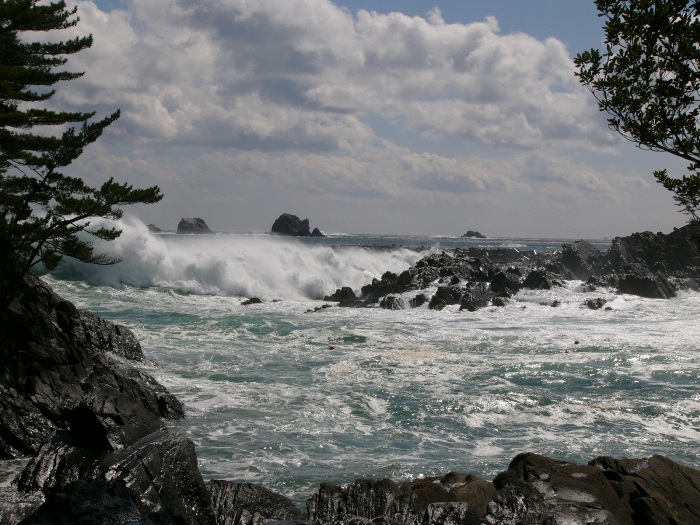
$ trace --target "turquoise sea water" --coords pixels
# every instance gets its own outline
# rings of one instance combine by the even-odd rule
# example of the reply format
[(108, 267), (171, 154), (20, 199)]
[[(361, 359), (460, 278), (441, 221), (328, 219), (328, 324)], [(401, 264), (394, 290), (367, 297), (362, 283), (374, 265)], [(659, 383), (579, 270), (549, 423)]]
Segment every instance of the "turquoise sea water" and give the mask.
[[(403, 271), (426, 253), (459, 246), (514, 247), (541, 251), (561, 249), (562, 240), (524, 239), (469, 240), (446, 238), (336, 235), (322, 239), (293, 240), (262, 235), (227, 234), (202, 236), (152, 235), (141, 224), (131, 223), (109, 249), (124, 260), (115, 267), (68, 266), (46, 278), (59, 294), (104, 317), (133, 328), (150, 362), (145, 368), (187, 404), (188, 418), (173, 425), (195, 442), (203, 477), (262, 483), (302, 504), (324, 481), (347, 483), (359, 478), (414, 478), (460, 470), (488, 478), (505, 469), (516, 453), (529, 451), (581, 463), (598, 456), (637, 457), (660, 453), (691, 466), (700, 468), (700, 293), (685, 293), (667, 302), (616, 294), (608, 289), (585, 293), (576, 280), (550, 291), (522, 291), (506, 308), (489, 307), (470, 314), (451, 307), (437, 313), (424, 307), (401, 311), (332, 308), (308, 312), (326, 303), (317, 299), (343, 285), (358, 289), (386, 271)], [(613, 310), (588, 310), (585, 299), (605, 297)], [(247, 297), (260, 297), (263, 304), (242, 306)], [(550, 307), (555, 298), (562, 306)]]

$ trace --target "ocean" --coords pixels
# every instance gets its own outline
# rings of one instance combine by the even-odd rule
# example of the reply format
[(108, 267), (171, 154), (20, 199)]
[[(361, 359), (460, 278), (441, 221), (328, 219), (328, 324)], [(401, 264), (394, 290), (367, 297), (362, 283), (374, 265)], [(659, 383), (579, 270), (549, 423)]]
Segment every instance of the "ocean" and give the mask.
[[(672, 300), (645, 299), (608, 290), (585, 292), (581, 282), (571, 280), (552, 290), (521, 291), (508, 306), (468, 312), (452, 307), (433, 312), (425, 306), (408, 310), (322, 308), (322, 297), (345, 285), (357, 290), (386, 271), (402, 272), (426, 254), (456, 247), (507, 247), (555, 252), (567, 239), (490, 239), (332, 234), (323, 238), (292, 239), (260, 234), (175, 235), (149, 233), (143, 223), (124, 221), (122, 238), (98, 248), (122, 259), (118, 265), (105, 267), (67, 263), (43, 278), (62, 296), (106, 319), (129, 326), (140, 339), (147, 362), (142, 366), (186, 404), (187, 418), (169, 424), (194, 441), (203, 478), (260, 483), (301, 505), (326, 481), (342, 484), (365, 478), (405, 480), (457, 471), (492, 479), (520, 452), (532, 452), (583, 464), (597, 456), (642, 457), (660, 453), (691, 467), (700, 468), (700, 293), (684, 292)], [(605, 298), (610, 309), (592, 310), (583, 304), (589, 298)], [(263, 303), (244, 306), (243, 300), (258, 297)], [(593, 241), (599, 249), (607, 249), (609, 240)]]

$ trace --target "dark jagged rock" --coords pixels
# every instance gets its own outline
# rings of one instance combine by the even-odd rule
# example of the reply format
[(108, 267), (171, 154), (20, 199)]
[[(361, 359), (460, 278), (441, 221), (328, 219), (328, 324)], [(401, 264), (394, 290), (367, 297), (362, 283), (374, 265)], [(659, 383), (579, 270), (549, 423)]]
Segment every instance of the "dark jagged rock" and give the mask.
[(506, 297), (510, 297), (519, 291), (521, 286), (520, 281), (520, 277), (517, 273), (509, 271), (499, 271), (494, 277), (491, 282), (491, 291), (496, 295)]
[(149, 232), (155, 233), (159, 233), (163, 231), (155, 225), (153, 224), (148, 224), (147, 229), (148, 227)]
[(498, 307), (504, 307), (510, 304), (510, 299), (501, 296), (497, 296), (492, 299), (492, 305)]
[(311, 233), (309, 219), (302, 220), (295, 215), (287, 213), (282, 213), (274, 222), (271, 229), (271, 233), (280, 235), (293, 236), (303, 236), (307, 237), (311, 236), (318, 237), (322, 237), (323, 233), (316, 227)]
[[(440, 310), (449, 305), (462, 303), (462, 310), (472, 311), (487, 305), (499, 297), (498, 304), (503, 305), (522, 289), (548, 290), (572, 279), (585, 281), (584, 291), (593, 291), (599, 287), (616, 288), (619, 292), (654, 298), (671, 298), (682, 286), (700, 290), (700, 259), (698, 255), (700, 234), (696, 230), (699, 226), (690, 225), (668, 234), (636, 234), (630, 237), (616, 238), (609, 252), (601, 252), (586, 240), (564, 244), (561, 252), (539, 253), (511, 248), (492, 249), (472, 247), (467, 250), (457, 249), (427, 255), (400, 274), (385, 272), (381, 277), (362, 287), (360, 298), (340, 302), (340, 306), (365, 306), (389, 304), (387, 297), (405, 294), (415, 290), (422, 297), (430, 287), (438, 285), (437, 291), (430, 299), (429, 308)], [(407, 302), (411, 308), (425, 304), (419, 300)], [(656, 252), (670, 250), (672, 254)]]
[(343, 287), (336, 290), (336, 292), (328, 296), (324, 297), (323, 301), (329, 301), (338, 302), (341, 307), (360, 307), (365, 306), (365, 303), (358, 298), (353, 290), (349, 287)]
[(490, 305), (494, 297), (494, 294), (485, 283), (476, 283), (466, 288), (460, 300), (460, 310), (466, 310), (473, 312), (479, 309)]
[(212, 480), (206, 484), (211, 497), (211, 502), (217, 525), (257, 525), (272, 521), (300, 521), (305, 519), (305, 514), (301, 511), (287, 498), (271, 491), (259, 485), (218, 480)]
[(429, 305), (429, 309), (434, 310), (441, 310), (450, 305), (458, 304), (462, 295), (461, 292), (445, 285), (438, 288), (436, 292), (430, 300)]
[(551, 273), (543, 268), (536, 268), (530, 272), (522, 283), (522, 288), (535, 289), (541, 289), (548, 290), (555, 286), (562, 285), (558, 280), (553, 278)]
[(650, 272), (640, 265), (627, 265), (627, 271), (619, 276), (616, 283), (619, 291), (623, 293), (637, 295), (643, 297), (668, 299), (676, 296), (677, 291), (677, 287), (672, 283), (663, 274), (655, 272)]
[[(107, 410), (102, 414), (112, 430), (122, 425), (127, 435), (136, 431), (129, 426), (126, 418), (135, 413), (135, 405), (141, 405), (152, 421), (147, 428), (158, 425), (161, 417), (176, 418), (184, 415), (182, 404), (151, 377), (120, 361), (105, 351), (112, 350), (127, 358), (142, 360), (141, 348), (126, 328), (116, 326), (80, 311), (71, 303), (60, 298), (44, 283), (31, 275), (27, 277), (30, 288), (8, 307), (0, 311), (0, 363), (0, 389), (5, 394), (0, 401), (0, 457), (6, 458), (35, 454), (42, 443), (49, 439), (56, 428), (68, 428), (76, 409), (82, 405), (96, 403)], [(111, 395), (115, 396), (108, 410), (103, 402)], [(119, 443), (119, 430), (110, 437)]]
[(586, 306), (590, 309), (595, 310), (597, 310), (603, 307), (607, 302), (607, 300), (602, 298), (597, 298), (595, 299), (590, 299), (585, 302)]
[(406, 303), (403, 298), (396, 296), (389, 295), (382, 299), (380, 303), (380, 307), (384, 309), (395, 310), (401, 310), (406, 309)]
[(681, 524), (700, 523), (700, 472), (678, 464), (662, 456), (654, 456), (644, 459), (618, 461), (611, 458), (600, 457), (583, 466), (572, 464), (533, 454), (522, 454), (513, 459), (508, 469), (494, 478), (494, 485), (498, 490), (498, 495), (489, 505), (485, 522), (491, 524), (591, 523), (610, 524)]
[(182, 234), (191, 234), (212, 233), (212, 232), (207, 225), (203, 219), (196, 217), (194, 218), (182, 218), (178, 224), (177, 229), (177, 233)]
[(412, 308), (416, 308), (421, 306), (429, 302), (429, 298), (424, 294), (418, 294), (412, 299), (411, 299), (409, 303)]
[(143, 361), (144, 358), (141, 346), (133, 332), (123, 325), (118, 325), (105, 320), (85, 310), (78, 310), (79, 315), (83, 330), (85, 334), (85, 342), (90, 347), (91, 351), (95, 353), (107, 351), (117, 354), (129, 360), (138, 361)]
[(192, 442), (167, 430), (161, 430), (146, 436), (122, 450), (113, 452), (76, 446), (69, 434), (59, 434), (53, 442), (44, 446), (40, 454), (32, 460), (18, 480), (19, 490), (43, 490), (47, 499), (31, 517), (22, 522), (27, 524), (104, 523), (138, 523), (214, 525), (214, 518), (209, 495), (197, 467), (197, 460)]
[(477, 231), (469, 230), (464, 234), (461, 236), (464, 238), (472, 238), (485, 239), (486, 237)]
[(360, 480), (346, 487), (341, 487), (328, 483), (322, 484), (318, 493), (307, 501), (308, 520), (310, 525), (320, 525), (360, 523), (389, 523), (402, 525), (435, 524), (448, 523), (477, 524), (479, 517), (485, 514), (488, 501), (496, 494), (492, 484), (470, 475), (452, 473), (440, 478), (434, 477), (400, 483), (389, 480)]
[(241, 302), (241, 306), (242, 305), (246, 306), (256, 304), (261, 304), (262, 300), (256, 297), (253, 297)]
[(602, 253), (587, 241), (577, 241), (570, 244), (564, 244), (562, 247), (561, 262), (565, 267), (569, 269), (573, 278), (581, 280), (586, 280), (600, 271), (599, 264), (599, 260)]

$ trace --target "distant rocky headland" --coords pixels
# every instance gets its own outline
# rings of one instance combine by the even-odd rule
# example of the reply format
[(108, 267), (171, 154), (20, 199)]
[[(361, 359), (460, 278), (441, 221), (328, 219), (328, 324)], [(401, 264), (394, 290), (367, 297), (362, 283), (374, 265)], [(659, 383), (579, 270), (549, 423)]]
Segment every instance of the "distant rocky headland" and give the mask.
[[(259, 485), (220, 480), (204, 481), (197, 467), (196, 449), (190, 440), (169, 430), (165, 421), (184, 417), (183, 405), (159, 383), (136, 367), (144, 358), (140, 344), (127, 328), (105, 321), (59, 297), (47, 284), (30, 274), (25, 292), (0, 313), (0, 460), (31, 458), (12, 486), (0, 489), (0, 524), (187, 524), (260, 525), (270, 521), (314, 525), (386, 525), (645, 524), (700, 524), (700, 472), (661, 456), (637, 459), (595, 458), (583, 466), (528, 453), (519, 455), (493, 481), (454, 471), (438, 477), (413, 480), (333, 480), (342, 486), (320, 479), (318, 492), (309, 496), (305, 509), (298, 509), (290, 500)], [(654, 297), (671, 297), (678, 289), (699, 287), (698, 230), (686, 226), (667, 235), (646, 232), (613, 240), (610, 250), (603, 253), (584, 241), (565, 245), (560, 253), (544, 254), (504, 249), (469, 249), (430, 255), (399, 275), (386, 273), (362, 289), (361, 297), (345, 298), (349, 305), (406, 305), (404, 296), (433, 305), (459, 304), (463, 310), (506, 301), (523, 287), (554, 287), (563, 279), (582, 279), (589, 287), (612, 286), (620, 291)], [(441, 283), (433, 297), (419, 298), (418, 292), (427, 282)]]
[(317, 228), (312, 231), (310, 229), (309, 219), (301, 219), (295, 215), (287, 213), (282, 213), (274, 222), (271, 228), (271, 233), (281, 235), (300, 237), (322, 237), (323, 233)]

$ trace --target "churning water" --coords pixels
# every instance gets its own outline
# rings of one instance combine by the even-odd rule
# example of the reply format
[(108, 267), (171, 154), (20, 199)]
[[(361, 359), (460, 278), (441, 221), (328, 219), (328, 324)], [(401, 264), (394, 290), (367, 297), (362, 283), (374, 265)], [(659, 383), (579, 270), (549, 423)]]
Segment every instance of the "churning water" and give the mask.
[[(541, 250), (560, 249), (562, 241), (497, 239), (481, 240), (336, 235), (320, 239), (298, 240), (261, 235), (224, 234), (203, 236), (153, 235), (141, 224), (125, 223), (123, 237), (103, 248), (124, 260), (114, 267), (67, 265), (45, 279), (65, 298), (104, 317), (131, 327), (140, 339), (152, 374), (185, 403), (189, 417), (173, 425), (195, 442), (203, 477), (261, 483), (302, 503), (324, 480), (342, 484), (360, 478), (413, 478), (461, 470), (490, 479), (518, 453), (530, 451), (574, 462), (586, 462), (596, 456), (637, 457), (660, 453), (689, 466), (700, 467), (700, 293), (684, 293), (672, 300), (644, 299), (603, 290), (584, 292), (580, 282), (572, 281), (550, 291), (521, 291), (509, 306), (462, 313), (454, 307), (439, 311), (329, 308), (308, 312), (325, 303), (318, 299), (344, 285), (358, 289), (386, 271), (401, 272), (428, 252), (459, 246), (509, 246)], [(584, 304), (586, 298), (605, 298), (610, 310), (590, 310)], [(243, 299), (261, 297), (262, 304), (242, 306)]]

